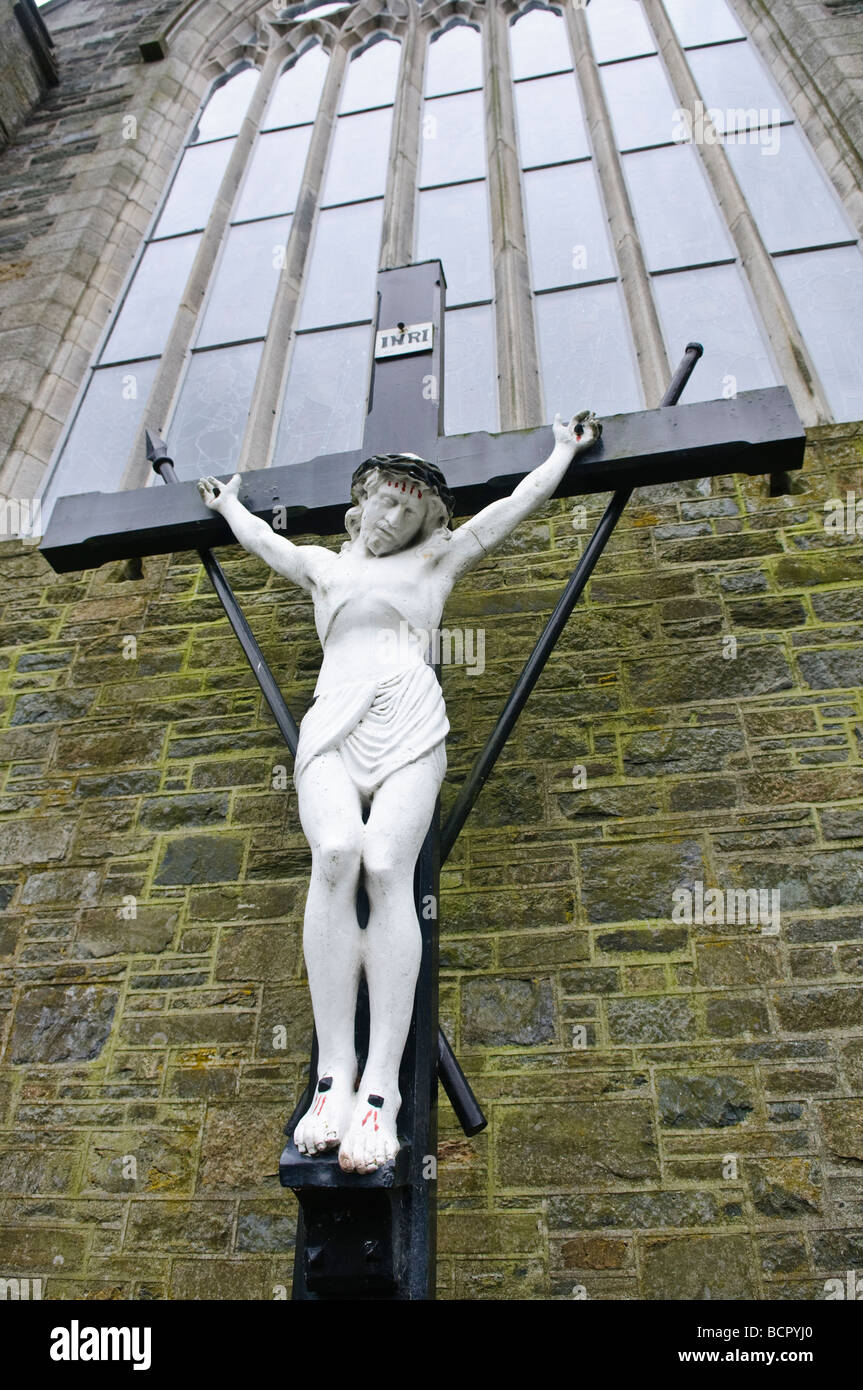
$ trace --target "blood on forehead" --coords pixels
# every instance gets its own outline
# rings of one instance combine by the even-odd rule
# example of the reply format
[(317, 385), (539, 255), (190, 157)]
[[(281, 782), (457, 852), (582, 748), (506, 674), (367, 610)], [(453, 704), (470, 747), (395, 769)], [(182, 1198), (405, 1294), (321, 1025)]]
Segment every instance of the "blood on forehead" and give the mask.
[[(394, 479), (390, 478), (386, 480), (386, 486), (410, 495), (416, 494), (420, 500), (424, 495), (416, 483), (408, 479)], [(406, 486), (410, 482), (410, 487)]]

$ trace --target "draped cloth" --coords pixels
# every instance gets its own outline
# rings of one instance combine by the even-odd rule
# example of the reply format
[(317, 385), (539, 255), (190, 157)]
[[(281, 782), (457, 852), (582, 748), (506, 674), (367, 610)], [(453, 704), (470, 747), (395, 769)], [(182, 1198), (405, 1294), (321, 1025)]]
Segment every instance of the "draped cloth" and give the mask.
[(384, 678), (347, 683), (317, 698), (302, 720), (294, 770), (295, 787), (315, 757), (333, 748), (338, 750), (348, 773), (364, 798), (368, 799), (391, 774), (434, 750), (441, 782), (446, 770), (445, 740), (449, 727), (442, 692), (433, 668), (424, 662), (411, 664)]

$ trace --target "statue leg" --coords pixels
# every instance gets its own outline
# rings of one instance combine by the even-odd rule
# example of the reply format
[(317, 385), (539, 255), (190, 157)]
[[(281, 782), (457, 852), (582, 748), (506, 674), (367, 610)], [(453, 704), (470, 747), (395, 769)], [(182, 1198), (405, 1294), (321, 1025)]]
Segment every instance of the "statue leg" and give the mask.
[(370, 1027), (368, 1059), (359, 1085), (350, 1124), (340, 1146), (339, 1163), (347, 1171), (369, 1172), (393, 1158), (398, 1150), (396, 1121), (401, 1099), (398, 1087), (399, 1068), (410, 1025), (421, 954), (421, 934), (414, 901), (413, 885), (416, 861), (431, 821), (440, 783), (438, 765), (432, 753), (392, 774), (374, 795), (364, 835), (362, 856), (364, 880), (369, 899), (370, 915), (362, 946), (362, 958), (369, 991)]
[(295, 1128), (294, 1141), (301, 1153), (313, 1154), (340, 1143), (354, 1106), (357, 1065), (354, 1032), (357, 994), (361, 964), (361, 930), (355, 913), (363, 830), (361, 798), (335, 749), (314, 759), (302, 776), (297, 792), (301, 824), (312, 851), (312, 869), (304, 919), (303, 945), (318, 1041), (318, 1080), (312, 1104)]

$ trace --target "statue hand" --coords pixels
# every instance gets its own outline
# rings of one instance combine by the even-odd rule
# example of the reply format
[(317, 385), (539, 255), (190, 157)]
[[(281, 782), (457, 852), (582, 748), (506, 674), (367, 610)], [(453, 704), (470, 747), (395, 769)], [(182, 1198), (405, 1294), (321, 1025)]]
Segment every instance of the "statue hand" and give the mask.
[(199, 492), (208, 508), (217, 512), (221, 512), (227, 498), (238, 496), (241, 479), (240, 474), (234, 474), (230, 480), (226, 483), (220, 481), (213, 476), (200, 478), (197, 485)]
[(572, 456), (589, 448), (600, 438), (602, 431), (602, 424), (590, 410), (584, 410), (575, 416), (565, 425), (559, 413), (555, 415), (553, 429), (556, 447), (564, 447), (571, 450)]

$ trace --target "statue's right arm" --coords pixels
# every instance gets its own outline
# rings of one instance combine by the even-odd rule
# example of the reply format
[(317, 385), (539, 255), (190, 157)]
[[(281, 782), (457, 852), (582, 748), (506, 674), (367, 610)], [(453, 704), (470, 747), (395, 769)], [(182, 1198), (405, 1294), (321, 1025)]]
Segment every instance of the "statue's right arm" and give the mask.
[(213, 477), (200, 478), (198, 489), (207, 506), (222, 515), (240, 545), (263, 560), (277, 572), (310, 592), (324, 569), (336, 558), (322, 546), (308, 545), (296, 545), (285, 537), (277, 534), (267, 522), (251, 513), (239, 500), (240, 475), (235, 474), (227, 484)]

